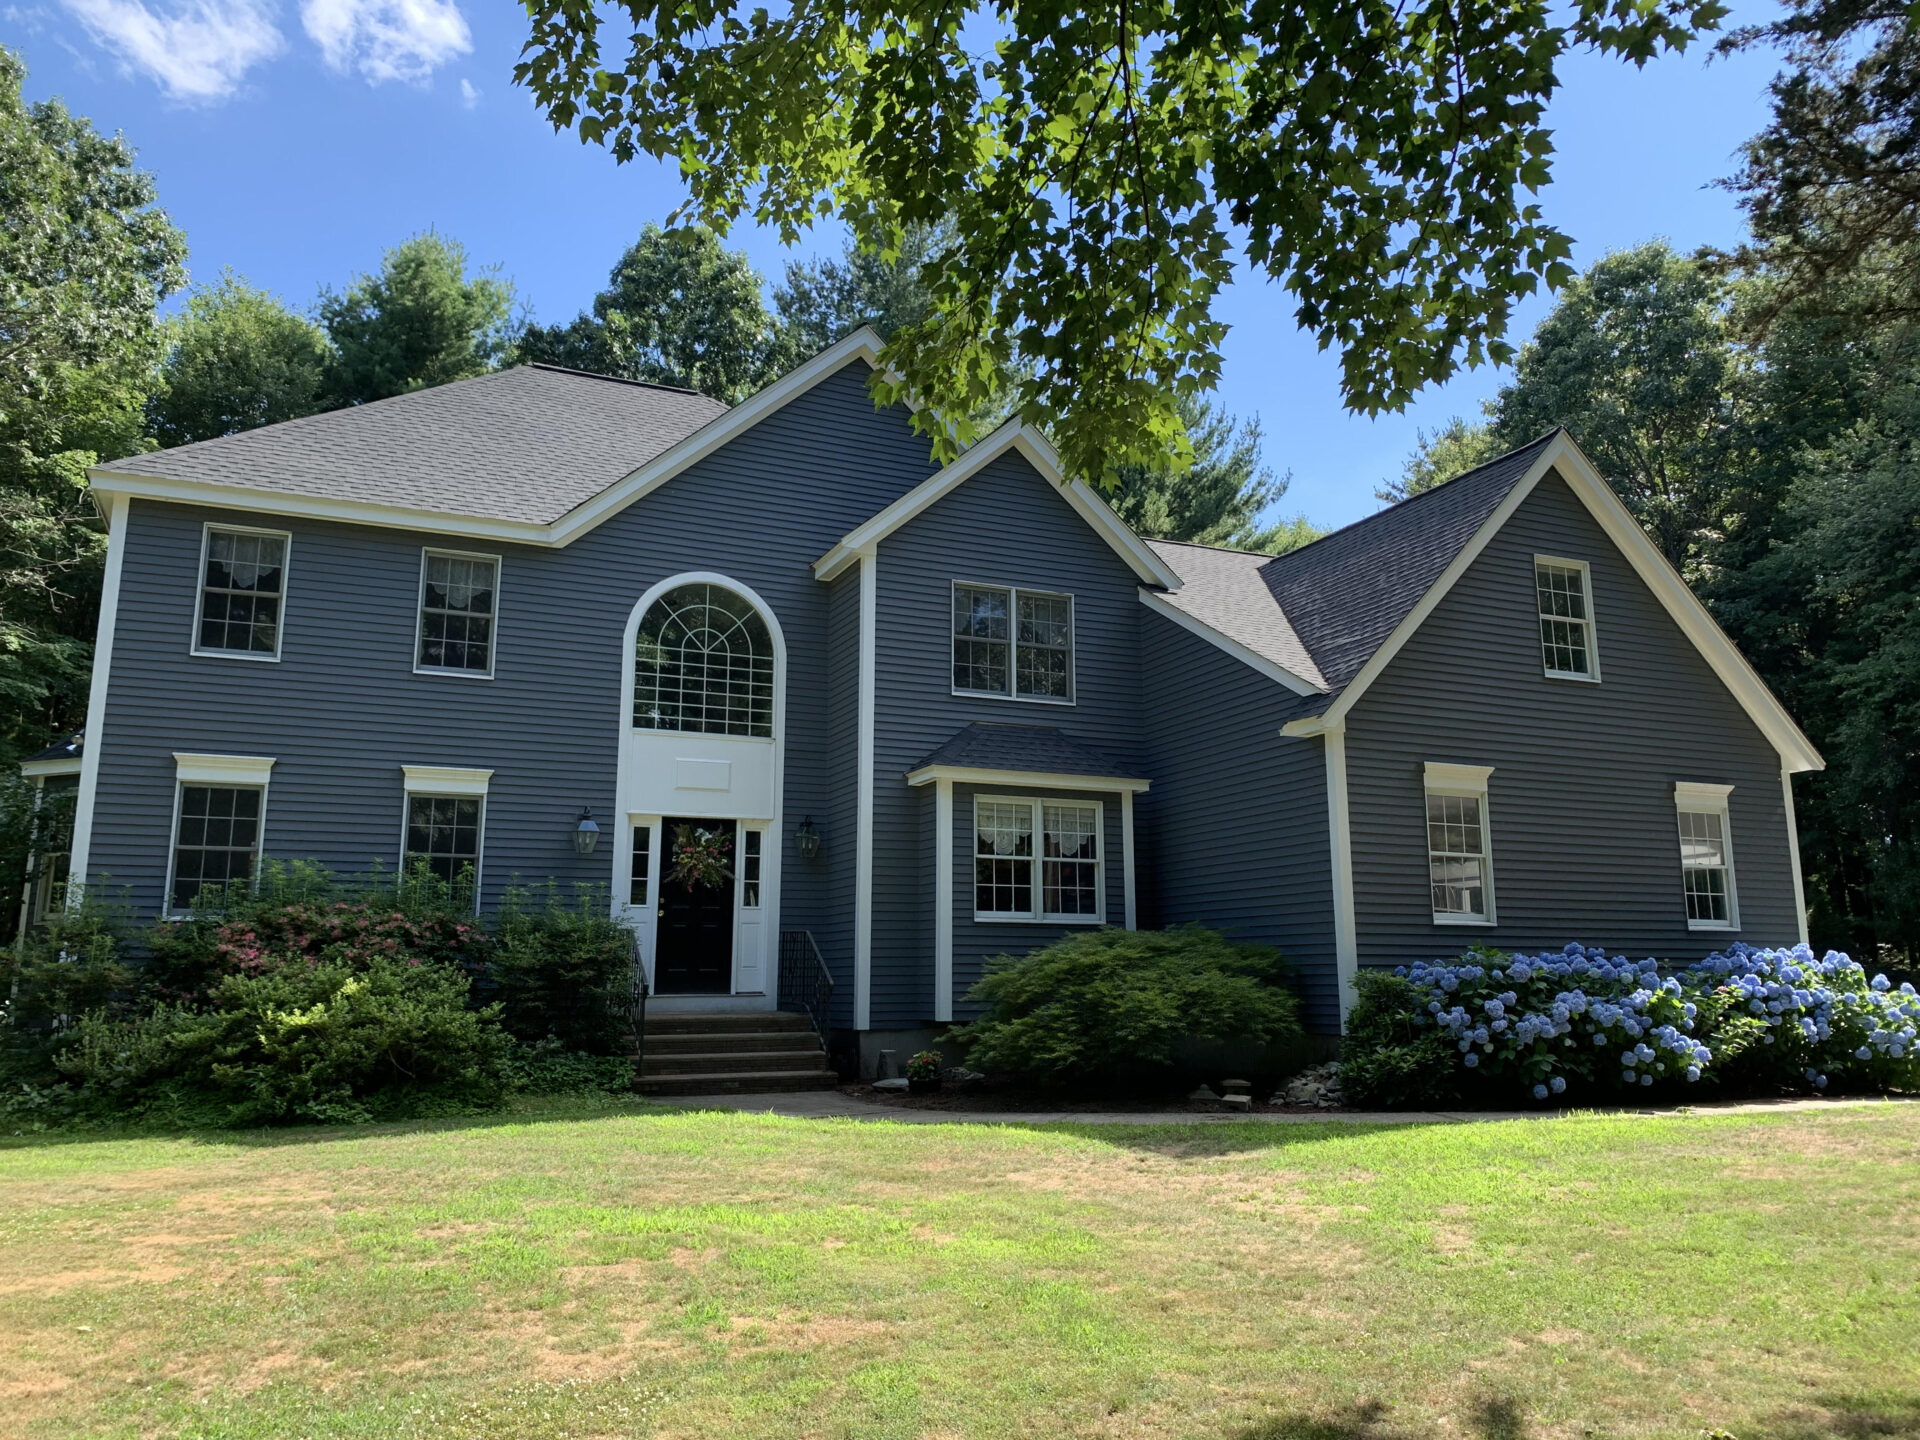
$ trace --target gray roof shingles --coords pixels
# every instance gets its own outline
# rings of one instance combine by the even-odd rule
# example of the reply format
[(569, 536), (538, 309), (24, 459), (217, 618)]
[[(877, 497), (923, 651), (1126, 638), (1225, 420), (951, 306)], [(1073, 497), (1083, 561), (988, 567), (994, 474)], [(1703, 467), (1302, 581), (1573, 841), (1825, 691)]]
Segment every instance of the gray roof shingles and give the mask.
[(387, 399), (113, 462), (102, 469), (141, 476), (215, 483), (319, 500), (362, 503), (512, 522), (550, 524), (727, 411), (725, 403), (697, 393), (542, 366), (522, 366)]
[(909, 773), (931, 765), (1103, 778), (1131, 778), (1124, 767), (1058, 729), (1051, 727), (976, 722), (967, 725), (911, 769)]
[(1183, 579), (1182, 591), (1163, 597), (1197, 619), (1311, 683), (1326, 687), (1326, 705), (1359, 673), (1521, 479), (1558, 432), (1553, 432), (1482, 466), (1293, 551), (1270, 557), (1158, 541), (1150, 542)]

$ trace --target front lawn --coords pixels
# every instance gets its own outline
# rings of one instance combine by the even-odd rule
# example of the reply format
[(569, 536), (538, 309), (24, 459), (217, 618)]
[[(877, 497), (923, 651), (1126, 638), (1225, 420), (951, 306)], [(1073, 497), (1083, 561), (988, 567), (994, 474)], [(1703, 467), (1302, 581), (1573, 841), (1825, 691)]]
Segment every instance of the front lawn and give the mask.
[(581, 1104), (499, 1119), (253, 1135), (14, 1142), (0, 1153), (0, 1434), (53, 1436), (320, 1437), (1192, 1436), (1218, 1440), (1517, 1440), (1523, 1436), (1920, 1436), (1920, 1106), (1880, 1105), (1756, 1116), (1590, 1117), (1447, 1126), (992, 1127), (791, 1120)]

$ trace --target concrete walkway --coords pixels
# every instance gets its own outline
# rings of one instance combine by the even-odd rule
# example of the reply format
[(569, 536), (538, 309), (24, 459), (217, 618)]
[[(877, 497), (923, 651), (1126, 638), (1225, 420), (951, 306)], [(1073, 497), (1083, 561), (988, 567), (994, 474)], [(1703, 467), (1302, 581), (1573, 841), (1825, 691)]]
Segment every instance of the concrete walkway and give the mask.
[[(656, 1097), (655, 1104), (702, 1110), (729, 1110), (797, 1118), (841, 1118), (918, 1123), (1031, 1125), (1057, 1123), (1137, 1125), (1244, 1123), (1249, 1120), (1267, 1123), (1442, 1124), (1552, 1118), (1564, 1111), (1387, 1112), (1285, 1112), (1255, 1108), (1249, 1113), (1174, 1111), (1153, 1112), (1001, 1111), (932, 1110), (881, 1104), (855, 1099), (836, 1091), (700, 1097)], [(1655, 1108), (1622, 1108), (1604, 1113), (1650, 1116), (1695, 1116), (1781, 1112), (1842, 1107), (1886, 1106), (1916, 1102), (1870, 1099), (1809, 1099)]]

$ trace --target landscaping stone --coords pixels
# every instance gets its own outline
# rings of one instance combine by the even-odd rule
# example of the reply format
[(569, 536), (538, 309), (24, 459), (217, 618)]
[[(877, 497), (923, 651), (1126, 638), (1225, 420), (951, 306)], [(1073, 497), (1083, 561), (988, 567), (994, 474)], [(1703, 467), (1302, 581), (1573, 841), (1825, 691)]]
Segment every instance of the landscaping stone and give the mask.
[(907, 1091), (909, 1084), (908, 1080), (904, 1077), (890, 1077), (874, 1080), (873, 1085), (874, 1090), (889, 1091)]
[(1302, 1072), (1292, 1078), (1272, 1102), (1276, 1105), (1306, 1106), (1316, 1108), (1334, 1108), (1343, 1105), (1340, 1087), (1338, 1062), (1330, 1062)]

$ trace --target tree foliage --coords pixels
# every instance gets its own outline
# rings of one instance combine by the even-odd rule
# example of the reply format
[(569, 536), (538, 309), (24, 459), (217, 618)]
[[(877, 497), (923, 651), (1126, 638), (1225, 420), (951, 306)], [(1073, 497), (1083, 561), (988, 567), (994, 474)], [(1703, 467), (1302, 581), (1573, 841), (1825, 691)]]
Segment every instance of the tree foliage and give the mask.
[(168, 327), (169, 348), (162, 370), (162, 383), (149, 405), (149, 432), (162, 447), (223, 436), (310, 414), (321, 408), (330, 351), (325, 334), (310, 321), (288, 309), (277, 297), (251, 286), (229, 270), (214, 286), (198, 290)]
[(491, 271), (469, 276), (467, 255), (461, 244), (430, 230), (386, 252), (378, 273), (361, 275), (343, 292), (323, 291), (317, 310), (333, 347), (325, 388), (328, 407), (369, 402), (486, 373), (508, 355), (515, 337), (513, 286)]
[(1152, 537), (1276, 554), (1316, 538), (1317, 532), (1301, 518), (1262, 528), (1260, 517), (1286, 494), (1290, 477), (1276, 477), (1262, 460), (1262, 431), (1258, 419), (1240, 423), (1222, 409), (1190, 396), (1179, 401), (1180, 415), (1190, 440), (1194, 461), (1184, 469), (1166, 461), (1154, 466), (1123, 466), (1112, 501), (1115, 512), (1138, 532)]
[(726, 249), (712, 230), (696, 227), (668, 230), (650, 223), (612, 270), (607, 288), (595, 297), (591, 311), (564, 325), (529, 327), (519, 341), (518, 357), (632, 379), (689, 388), (733, 404), (778, 376), (797, 358), (787, 334), (766, 309), (761, 280), (741, 253)]
[(629, 161), (640, 153), (679, 163), (693, 217), (722, 230), (745, 214), (793, 239), (826, 215), (844, 219), (864, 251), (895, 254), (909, 225), (945, 225), (950, 236), (921, 266), (933, 313), (893, 335), (877, 390), (926, 399), (921, 421), (945, 455), (1013, 372), (1017, 414), (1053, 433), (1071, 471), (1111, 479), (1117, 466), (1186, 455), (1176, 401), (1213, 385), (1224, 327), (1214, 312), (1242, 234), (1246, 261), (1293, 292), (1299, 324), (1341, 354), (1346, 401), (1364, 412), (1399, 406), (1421, 385), (1509, 351), (1503, 338), (1513, 300), (1566, 278), (1569, 243), (1529, 198), (1551, 175), (1545, 109), (1567, 49), (1587, 45), (1637, 62), (1685, 44), (1727, 13), (1717, 0), (1584, 0), (1564, 15), (1539, 2), (1382, 5), (1328, 0), (1293, 6), (1081, 6), (1046, 0), (995, 7), (883, 3), (852, 8), (822, 0), (754, 10), (728, 1), (691, 7), (647, 1), (529, 0), (531, 35), (515, 73), (551, 121)]
[(789, 263), (773, 298), (778, 315), (791, 334), (795, 348), (802, 355), (817, 353), (863, 325), (870, 325), (884, 338), (925, 322), (934, 307), (922, 270), (938, 247), (952, 238), (938, 227), (919, 225), (906, 228), (897, 253), (883, 254), (848, 243), (841, 258)]
[(1416, 446), (1404, 464), (1400, 478), (1382, 482), (1374, 491), (1376, 499), (1395, 504), (1447, 481), (1498, 456), (1504, 448), (1491, 425), (1455, 417), (1430, 435), (1423, 430), (1416, 432)]

